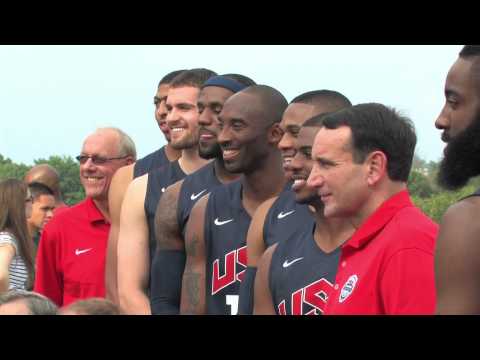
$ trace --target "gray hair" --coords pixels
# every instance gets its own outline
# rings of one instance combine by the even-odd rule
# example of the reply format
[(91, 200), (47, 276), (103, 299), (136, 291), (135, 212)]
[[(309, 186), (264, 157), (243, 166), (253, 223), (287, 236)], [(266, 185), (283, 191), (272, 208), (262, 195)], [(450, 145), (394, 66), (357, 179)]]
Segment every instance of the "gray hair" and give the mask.
[(32, 316), (33, 315), (56, 315), (58, 308), (51, 300), (44, 296), (40, 294), (33, 292), (27, 291), (13, 290), (4, 294), (0, 294), (0, 306), (9, 303), (16, 301), (23, 300), (26, 304)]
[(119, 142), (119, 155), (117, 156), (124, 157), (129, 156), (133, 157), (135, 162), (137, 156), (135, 143), (130, 136), (120, 129), (115, 127), (104, 127), (102, 128), (97, 128), (96, 132), (99, 131), (111, 130), (117, 133), (120, 139)]

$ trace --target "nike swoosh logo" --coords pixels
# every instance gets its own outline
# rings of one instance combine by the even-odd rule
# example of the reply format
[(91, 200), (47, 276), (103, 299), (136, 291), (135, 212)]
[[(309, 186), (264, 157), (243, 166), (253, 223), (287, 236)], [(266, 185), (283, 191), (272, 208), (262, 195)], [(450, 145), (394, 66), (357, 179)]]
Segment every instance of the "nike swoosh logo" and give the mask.
[(290, 266), (296, 262), (301, 260), (304, 258), (302, 257), (300, 258), (298, 258), (293, 260), (289, 262), (287, 261), (289, 260), (285, 260), (284, 264), (283, 262), (283, 267), (286, 268)]
[(165, 187), (162, 187), (161, 190), (162, 193), (165, 192)]
[(81, 250), (80, 249), (76, 249), (75, 251), (75, 255), (77, 255), (77, 256), (81, 254), (85, 253), (93, 249), (91, 248), (87, 249)]
[(217, 217), (214, 222), (216, 224), (214, 225), (221, 226), (230, 222), (234, 220), (233, 218), (228, 220), (222, 221), (220, 221)]
[(281, 219), (295, 212), (295, 210), (290, 211), (285, 213), (283, 213), (283, 211), (278, 214), (277, 218), (280, 219)]
[(192, 193), (191, 198), (192, 201), (197, 199), (200, 195), (206, 191), (208, 190), (206, 189), (203, 190), (197, 194)]

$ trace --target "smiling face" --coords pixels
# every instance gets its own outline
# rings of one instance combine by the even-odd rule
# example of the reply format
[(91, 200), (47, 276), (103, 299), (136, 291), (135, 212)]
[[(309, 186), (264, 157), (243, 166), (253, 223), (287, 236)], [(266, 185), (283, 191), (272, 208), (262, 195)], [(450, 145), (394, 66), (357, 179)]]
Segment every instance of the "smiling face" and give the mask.
[(354, 216), (365, 203), (368, 198), (370, 192), (366, 178), (368, 169), (364, 164), (356, 164), (353, 159), (353, 154), (351, 148), (351, 128), (343, 126), (336, 129), (331, 129), (321, 128), (315, 138), (312, 153), (314, 164), (310, 175), (307, 181), (307, 185), (316, 189), (317, 193), (324, 205), (324, 217), (347, 217)]
[(219, 122), (221, 131), (218, 137), (218, 141), (221, 146), (225, 167), (229, 172), (247, 174), (252, 172), (261, 167), (268, 156), (270, 151), (270, 145), (268, 142), (268, 132), (270, 127), (265, 122), (259, 100), (253, 95), (240, 92), (232, 96), (226, 101), (222, 110), (219, 116)]
[(158, 87), (157, 92), (154, 98), (155, 112), (155, 118), (160, 129), (166, 138), (167, 142), (170, 142), (170, 130), (166, 122), (167, 112), (166, 101), (169, 89), (169, 84), (163, 84)]
[(295, 145), (295, 141), (299, 134), (300, 128), (305, 121), (314, 115), (314, 107), (315, 106), (301, 103), (293, 103), (288, 106), (283, 115), (280, 126), (284, 133), (281, 140), (278, 145), (283, 158), (283, 168), (287, 179), (291, 179), (292, 175), (292, 171), (290, 164), (294, 157), (296, 152)]
[(198, 99), (197, 105), (199, 113), (199, 154), (203, 159), (222, 158), (222, 152), (217, 137), (220, 130), (218, 117), (223, 108), (224, 103), (229, 97), (233, 95), (233, 92), (225, 88), (214, 86), (207, 86), (201, 90)]
[(184, 87), (170, 88), (168, 94), (166, 107), (168, 112), (166, 119), (168, 127), (170, 128), (171, 146), (178, 150), (186, 149), (194, 147), (198, 145), (199, 133), (198, 122), (199, 114), (197, 106), (197, 100), (199, 92), (199, 88), (188, 86), (182, 86)]
[[(94, 164), (90, 158), (80, 165), (80, 180), (85, 190), (86, 196), (99, 201), (104, 201), (108, 199), (108, 192), (111, 180), (116, 170), (121, 167), (131, 162), (131, 158), (111, 160), (103, 164)], [(86, 138), (80, 155), (92, 156), (96, 156), (104, 158), (108, 158), (119, 157), (124, 154), (119, 154), (119, 137), (118, 133), (112, 130), (99, 130)]]
[(309, 204), (318, 200), (316, 189), (307, 185), (307, 180), (313, 167), (314, 162), (312, 159), (312, 146), (316, 135), (320, 128), (321, 127), (301, 127), (296, 140), (296, 153), (293, 159), (289, 165), (292, 173), (292, 179), (294, 182), (292, 189), (295, 194), (295, 201), (301, 204)]

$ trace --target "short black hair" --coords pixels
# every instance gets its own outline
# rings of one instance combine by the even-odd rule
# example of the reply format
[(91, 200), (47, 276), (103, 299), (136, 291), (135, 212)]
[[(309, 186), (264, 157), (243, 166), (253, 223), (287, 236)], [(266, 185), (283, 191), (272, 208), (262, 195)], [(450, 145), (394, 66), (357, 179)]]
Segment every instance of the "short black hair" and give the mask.
[(323, 113), (312, 117), (308, 119), (303, 123), (302, 127), (320, 127), (323, 125), (323, 121), (325, 117), (333, 113), (329, 112), (327, 113)]
[(183, 70), (179, 70), (173, 71), (165, 75), (160, 81), (158, 85), (158, 87), (159, 87), (164, 84), (170, 84), (174, 78), (185, 71), (187, 70), (181, 69)]
[(170, 86), (173, 88), (188, 86), (199, 88), (203, 85), (203, 83), (211, 77), (218, 75), (213, 71), (208, 69), (202, 68), (196, 68), (194, 69), (186, 70), (178, 75), (171, 81)]
[(262, 105), (262, 109), (265, 123), (269, 125), (269, 126), (280, 122), (283, 114), (288, 105), (288, 103), (284, 96), (277, 90), (275, 88), (265, 85), (253, 85), (241, 91), (243, 93), (253, 95), (258, 98)]
[(476, 80), (475, 82), (478, 95), (480, 92), (480, 45), (465, 45), (459, 53), (459, 57), (465, 59), (472, 59), (473, 64), (472, 67), (472, 74)]
[(41, 183), (37, 182), (33, 182), (29, 184), (28, 183), (28, 187), (32, 196), (34, 200), (38, 199), (41, 195), (49, 195), (54, 196), (54, 194), (52, 190), (47, 186)]
[(289, 104), (300, 103), (315, 106), (322, 106), (327, 108), (328, 112), (332, 112), (348, 107), (352, 106), (352, 104), (348, 98), (344, 95), (339, 92), (331, 90), (322, 90), (317, 90), (306, 92), (294, 98)]
[(353, 106), (328, 115), (323, 120), (323, 126), (328, 129), (336, 129), (342, 126), (346, 126), (350, 128), (352, 133), (352, 139), (351, 143), (353, 158), (356, 163), (362, 163), (366, 160), (367, 155), (374, 151), (381, 151), (387, 156), (387, 170), (389, 178), (394, 181), (406, 182), (410, 172), (417, 140), (414, 126), (411, 120), (405, 116), (401, 115), (394, 109), (378, 103), (367, 103)]
[(256, 82), (250, 78), (246, 76), (240, 74), (230, 73), (231, 74), (226, 74), (222, 75), (222, 76), (236, 81), (243, 85), (248, 86), (246, 87), (256, 85)]

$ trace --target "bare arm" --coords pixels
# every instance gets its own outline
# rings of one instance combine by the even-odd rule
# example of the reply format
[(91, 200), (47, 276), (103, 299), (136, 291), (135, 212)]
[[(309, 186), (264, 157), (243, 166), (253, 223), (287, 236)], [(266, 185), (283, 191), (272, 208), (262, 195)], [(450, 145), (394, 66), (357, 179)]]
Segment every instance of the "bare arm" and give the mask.
[(150, 303), (153, 314), (179, 314), (180, 298), (183, 272), (185, 264), (185, 244), (178, 223), (177, 212), (180, 188), (183, 180), (180, 181), (168, 187), (162, 196), (157, 207), (155, 218), (155, 231), (157, 243), (157, 249), (152, 262), (151, 271), (151, 282)]
[(134, 180), (128, 187), (122, 206), (120, 221), (121, 225), (118, 240), (118, 292), (120, 305), (123, 311), (128, 314), (151, 314), (150, 307), (147, 291), (150, 265), (148, 227), (144, 206), (148, 176), (148, 174)]
[(480, 272), (480, 224), (478, 220), (478, 214), (480, 210), (480, 197), (471, 197), (451, 206), (443, 216), (438, 237), (436, 242), (435, 259), (435, 282), (437, 294), (436, 314), (480, 314), (480, 280), (478, 276)]
[(256, 267), (266, 249), (265, 241), (264, 236), (264, 226), (267, 214), (270, 209), (272, 205), (278, 197), (274, 197), (265, 201), (258, 207), (253, 216), (247, 235), (247, 263), (249, 267)]
[(191, 212), (189, 220), (187, 224), (185, 239), (186, 263), (183, 276), (180, 308), (181, 314), (206, 314), (206, 255), (204, 233), (204, 229), (206, 206), (209, 196), (207, 195), (196, 203)]
[(269, 272), (271, 263), (272, 255), (277, 245), (278, 244), (274, 244), (265, 251), (258, 264), (258, 268), (257, 275), (255, 281), (254, 304), (254, 315), (276, 315), (276, 313), (273, 302), (269, 285)]
[(109, 191), (109, 210), (111, 218), (111, 226), (108, 239), (106, 259), (105, 277), (106, 291), (106, 297), (118, 305), (119, 304), (117, 279), (117, 252), (118, 238), (120, 227), (120, 220), (121, 206), (127, 189), (133, 178), (133, 174), (134, 164), (132, 164), (118, 169), (115, 174), (112, 180)]
[(267, 214), (277, 197), (275, 197), (265, 201), (258, 207), (253, 216), (247, 235), (247, 269), (244, 277), (240, 285), (239, 296), (238, 314), (243, 315), (250, 315), (253, 313), (254, 299), (254, 287), (257, 268), (257, 265), (266, 248), (263, 231)]
[(9, 267), (13, 258), (15, 255), (15, 249), (13, 245), (5, 243), (0, 244), (0, 294), (7, 292), (9, 288)]

